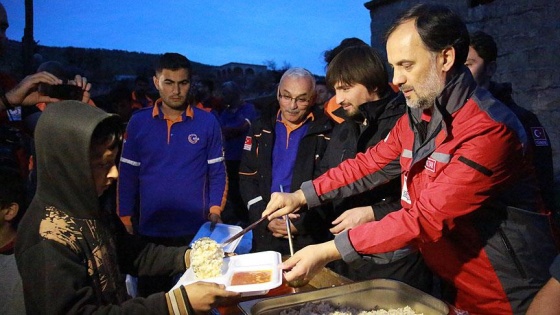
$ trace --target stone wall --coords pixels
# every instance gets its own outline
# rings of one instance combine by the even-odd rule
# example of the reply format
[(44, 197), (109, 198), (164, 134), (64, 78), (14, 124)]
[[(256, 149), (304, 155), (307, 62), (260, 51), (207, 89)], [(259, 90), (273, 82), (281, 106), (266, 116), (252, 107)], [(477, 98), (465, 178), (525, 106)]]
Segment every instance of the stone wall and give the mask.
[[(488, 3), (471, 7), (473, 0), (449, 0), (444, 3), (463, 17), (470, 31), (481, 30), (493, 36), (498, 46), (498, 68), (493, 80), (499, 82), (512, 82), (515, 101), (520, 105), (534, 112), (548, 132), (552, 143), (556, 184), (560, 183), (560, 17), (560, 0), (543, 0), (477, 1)], [(386, 55), (383, 37), (386, 31), (397, 15), (419, 2), (411, 0), (378, 0), (365, 3), (365, 7), (370, 10), (371, 22), (371, 45)], [(443, 3), (440, 1), (423, 1), (423, 3)]]

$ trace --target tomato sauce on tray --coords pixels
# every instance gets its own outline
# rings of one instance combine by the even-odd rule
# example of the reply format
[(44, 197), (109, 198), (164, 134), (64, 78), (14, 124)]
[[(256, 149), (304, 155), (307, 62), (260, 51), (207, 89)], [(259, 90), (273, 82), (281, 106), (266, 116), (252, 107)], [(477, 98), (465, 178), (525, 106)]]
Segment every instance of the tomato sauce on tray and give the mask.
[(231, 284), (232, 286), (264, 283), (271, 281), (272, 270), (259, 270), (257, 271), (249, 271), (235, 272), (232, 277)]

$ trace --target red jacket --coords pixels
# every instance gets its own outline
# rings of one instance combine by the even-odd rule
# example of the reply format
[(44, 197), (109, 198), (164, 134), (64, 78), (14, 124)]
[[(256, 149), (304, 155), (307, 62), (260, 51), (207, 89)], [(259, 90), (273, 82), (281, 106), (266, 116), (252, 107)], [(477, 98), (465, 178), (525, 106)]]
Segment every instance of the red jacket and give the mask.
[(532, 298), (548, 278), (548, 267), (556, 254), (548, 227), (548, 216), (539, 213), (541, 209), (532, 170), (527, 166), (524, 147), (527, 137), (522, 126), (513, 113), (484, 90), (478, 89), (470, 74), (463, 72), (446, 85), (446, 89), (436, 101), (425, 141), (420, 143), (414, 121), (419, 121), (422, 113), (409, 107), (408, 114), (401, 118), (385, 140), (354, 159), (346, 161), (310, 183), (306, 182), (302, 187), (310, 208), (325, 201), (347, 196), (370, 189), (398, 175), (390, 166), (389, 162), (400, 156), (402, 188), (401, 199), (402, 209), (388, 215), (381, 220), (362, 225), (337, 236), (335, 243), (345, 261), (351, 261), (365, 254), (379, 254), (394, 251), (407, 246), (417, 246), (431, 269), (457, 290), (452, 304), (473, 314), (524, 314)]

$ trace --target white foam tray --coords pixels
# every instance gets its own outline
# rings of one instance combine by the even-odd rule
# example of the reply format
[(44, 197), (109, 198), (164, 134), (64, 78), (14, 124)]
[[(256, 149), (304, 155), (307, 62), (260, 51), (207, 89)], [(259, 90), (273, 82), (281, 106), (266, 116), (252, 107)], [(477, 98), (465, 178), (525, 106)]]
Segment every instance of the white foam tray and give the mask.
[[(282, 273), (280, 269), (281, 259), (281, 253), (272, 251), (264, 251), (266, 252), (253, 253), (233, 256), (224, 258), (224, 263), (222, 267), (222, 275), (218, 277), (203, 279), (197, 279), (191, 268), (186, 271), (177, 283), (174, 288), (180, 285), (187, 285), (199, 281), (212, 282), (225, 285), (227, 290), (242, 293), (242, 296), (249, 296), (266, 294), (269, 290), (277, 287), (282, 284)], [(231, 280), (234, 273), (246, 271), (258, 271), (261, 270), (271, 270), (272, 273), (270, 281), (256, 284), (240, 285), (231, 285)]]

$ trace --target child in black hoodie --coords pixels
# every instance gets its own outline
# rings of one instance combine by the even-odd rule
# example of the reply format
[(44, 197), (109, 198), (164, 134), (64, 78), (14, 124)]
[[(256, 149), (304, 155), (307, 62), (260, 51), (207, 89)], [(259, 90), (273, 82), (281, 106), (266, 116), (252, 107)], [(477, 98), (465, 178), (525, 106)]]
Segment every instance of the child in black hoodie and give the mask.
[(136, 275), (172, 275), (182, 273), (188, 268), (190, 251), (185, 247), (165, 247), (143, 242), (135, 236), (127, 233), (116, 213), (103, 207), (99, 197), (118, 177), (115, 161), (122, 137), (120, 119), (97, 108), (75, 101), (65, 101), (49, 105), (43, 113), (35, 130), (38, 184), (36, 193), (21, 223), (25, 227), (18, 231), (18, 241), (16, 245), (16, 259), (23, 283), (27, 314), (117, 314), (121, 313), (140, 314), (194, 314), (194, 312), (207, 311), (221, 299), (239, 295), (225, 290), (223, 285), (202, 282), (180, 287), (167, 293), (163, 292), (144, 298), (129, 298), (125, 285), (125, 274)]

